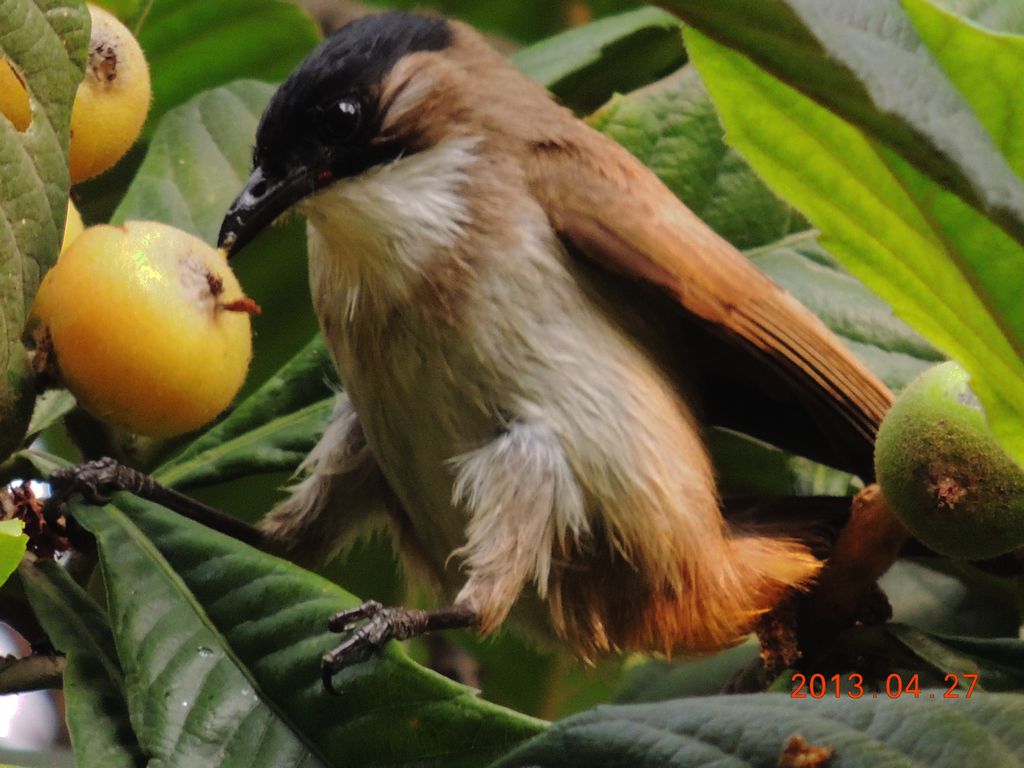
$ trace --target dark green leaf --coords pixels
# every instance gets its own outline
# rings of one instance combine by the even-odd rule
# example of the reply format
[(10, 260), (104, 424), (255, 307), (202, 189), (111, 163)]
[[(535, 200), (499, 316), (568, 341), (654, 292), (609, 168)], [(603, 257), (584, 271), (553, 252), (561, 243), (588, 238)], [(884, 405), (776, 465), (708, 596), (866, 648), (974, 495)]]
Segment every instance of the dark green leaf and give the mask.
[(223, 421), (200, 437), (180, 454), (158, 469), (153, 475), (161, 482), (178, 488), (215, 483), (257, 472), (292, 471), (311, 449), (322, 433), (333, 405), (330, 381), (334, 376), (334, 370), (321, 338), (318, 334), (305, 348), (240, 405)]
[(429, 6), (445, 14), (462, 19), (483, 30), (516, 40), (526, 42), (550, 36), (574, 21), (573, 11), (588, 11), (601, 15), (622, 10), (638, 5), (637, 0), (598, 0), (581, 4), (575, 0), (492, 0), (435, 0), (425, 3), (420, 0), (372, 0), (372, 4), (392, 8), (419, 10)]
[(154, 473), (155, 479), (169, 486), (183, 488), (214, 484), (258, 473), (293, 471), (309, 452), (325, 429), (336, 398), (330, 397), (281, 416), (268, 419), (255, 429), (214, 444), (182, 461), (174, 461)]
[(148, 125), (154, 126), (165, 112), (204, 91), (241, 78), (251, 78), (275, 82), (284, 78), (309, 52), (320, 38), (316, 25), (296, 4), (274, 0), (219, 0), (215, 2), (195, 2), (191, 0), (156, 0), (145, 3), (132, 25), (148, 60), (152, 78), (153, 100)]
[(67, 722), (78, 765), (111, 767), (144, 765), (146, 760), (133, 733), (126, 702), (124, 676), (117, 659), (113, 638), (107, 616), (89, 595), (82, 590), (61, 567), (50, 560), (22, 566), (19, 573), (35, 613), (53, 644), (67, 656), (64, 680)]
[[(919, 658), (927, 663), (949, 686), (964, 689), (970, 688), (972, 681), (965, 674), (977, 675), (977, 688), (989, 691), (1020, 691), (1024, 686), (1024, 642), (1017, 638), (989, 638), (961, 637), (927, 633), (905, 625), (894, 624), (887, 627), (888, 632)], [(962, 689), (957, 695), (965, 695)]]
[[(858, 5), (852, 14), (844, 1), (729, 0), (712, 4), (682, 0), (665, 1), (695, 26), (688, 33), (688, 48), (711, 92), (732, 141), (774, 190), (796, 204), (822, 232), (822, 244), (928, 339), (965, 365), (999, 439), (1017, 458), (1024, 458), (1024, 318), (1020, 265), (1024, 258), (1024, 185), (967, 104), (927, 52), (896, 0)], [(1002, 95), (1016, 105), (1019, 88)]]
[(704, 659), (681, 661), (652, 660), (628, 667), (622, 676), (619, 689), (615, 694), (614, 702), (620, 704), (665, 701), (677, 698), (714, 695), (720, 693), (737, 673), (759, 661), (759, 646), (757, 642), (749, 642)]
[(140, 7), (140, 0), (97, 0), (94, 4), (105, 8), (122, 20), (122, 21), (129, 20), (138, 14)]
[(173, 765), (205, 766), (325, 764), (477, 766), (505, 752), (510, 746), (539, 731), (541, 723), (478, 700), (471, 691), (414, 665), (395, 644), (371, 661), (351, 667), (335, 679), (344, 694), (333, 698), (322, 691), (318, 657), (338, 639), (326, 630), (325, 617), (356, 602), (354, 598), (326, 580), (151, 505), (120, 494), (114, 507), (76, 509), (76, 518), (97, 536), (115, 639), (127, 682), (129, 706), (141, 745)]
[(901, 559), (880, 579), (880, 585), (888, 597), (893, 609), (893, 620), (932, 633), (994, 637), (1016, 634), (1018, 625), (1015, 592), (1010, 583), (993, 577), (986, 580), (956, 572), (956, 566), (945, 560), (935, 558), (916, 560)]
[(88, 35), (88, 16), (82, 4), (63, 0), (0, 0), (0, 54), (11, 62), (28, 88), (33, 117), (25, 133), (18, 132), (7, 118), (0, 115), (0, 226), (0, 462), (19, 446), (31, 417), (34, 392), (27, 354), (21, 340), (24, 323), (41, 278), (57, 258), (67, 207), (69, 180), (67, 164), (71, 104), (83, 74)]
[(679, 22), (672, 15), (652, 8), (646, 8), (604, 19), (567, 31), (536, 44), (515, 54), (511, 59), (521, 70), (546, 86), (568, 106), (579, 112), (589, 112), (603, 103), (614, 93), (628, 91), (656, 80), (683, 65), (686, 60)]
[(31, 420), (26, 435), (26, 442), (30, 442), (35, 437), (58, 422), (75, 408), (76, 404), (75, 398), (69, 391), (62, 389), (50, 389), (37, 398)]
[(789, 740), (798, 735), (809, 745), (834, 749), (828, 768), (875, 768), (881, 765), (899, 767), (959, 768), (964, 765), (993, 766), (1017, 765), (1024, 757), (1024, 697), (1006, 694), (977, 694), (969, 700), (943, 701), (939, 690), (936, 700), (922, 699), (794, 700), (784, 693), (689, 699), (661, 703), (600, 707), (556, 724), (545, 733), (495, 764), (495, 768), (512, 768), (516, 766), (628, 768), (682, 768), (725, 767), (777, 768)]
[(39, 472), (42, 477), (47, 477), (55, 471), (71, 464), (63, 458), (35, 448), (30, 448), (18, 452), (17, 456), (26, 460)]
[(706, 433), (706, 440), (713, 458), (719, 491), (725, 496), (850, 496), (863, 487), (859, 480), (849, 474), (789, 453), (756, 439), (726, 429), (712, 428)]

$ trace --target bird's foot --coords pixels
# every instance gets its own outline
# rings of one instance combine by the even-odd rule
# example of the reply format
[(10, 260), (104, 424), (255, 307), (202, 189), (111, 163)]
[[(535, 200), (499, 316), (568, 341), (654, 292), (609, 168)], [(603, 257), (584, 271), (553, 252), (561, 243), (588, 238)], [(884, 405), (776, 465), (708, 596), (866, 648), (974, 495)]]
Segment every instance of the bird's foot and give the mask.
[(90, 504), (105, 504), (109, 502), (112, 494), (122, 490), (142, 494), (154, 484), (147, 475), (124, 465), (110, 458), (103, 458), (58, 470), (52, 474), (49, 481), (53, 491), (51, 498), (56, 502), (62, 502), (77, 494)]
[(358, 607), (335, 614), (328, 620), (328, 627), (331, 631), (348, 635), (344, 641), (323, 656), (322, 663), (323, 683), (326, 690), (334, 695), (338, 693), (333, 684), (333, 676), (345, 667), (365, 660), (372, 654), (378, 651), (390, 640), (406, 640), (434, 630), (470, 627), (477, 622), (476, 614), (469, 609), (455, 606), (443, 609), (430, 611), (397, 607), (386, 608), (376, 601), (367, 601)]
[(277, 547), (260, 530), (245, 522), (228, 515), (182, 493), (162, 485), (145, 473), (122, 464), (111, 458), (102, 458), (58, 470), (48, 479), (53, 493), (44, 505), (44, 516), (48, 519), (59, 517), (61, 508), (74, 496), (78, 495), (88, 504), (105, 506), (116, 492), (128, 492), (164, 507), (213, 529), (276, 555)]

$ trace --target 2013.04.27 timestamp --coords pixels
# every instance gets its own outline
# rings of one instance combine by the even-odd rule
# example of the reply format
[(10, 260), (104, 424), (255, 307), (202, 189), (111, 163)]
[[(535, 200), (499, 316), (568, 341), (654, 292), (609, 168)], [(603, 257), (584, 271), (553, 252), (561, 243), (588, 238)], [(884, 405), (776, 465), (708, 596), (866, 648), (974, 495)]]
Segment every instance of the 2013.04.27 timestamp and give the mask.
[[(979, 678), (978, 674), (968, 673), (956, 674), (952, 673), (945, 675), (945, 683), (949, 686), (944, 693), (940, 691), (926, 691), (922, 693), (918, 674), (914, 674), (905, 679), (903, 675), (892, 673), (886, 678), (884, 686), (880, 691), (865, 690), (863, 676), (858, 673), (838, 674), (827, 677), (822, 674), (805, 675), (801, 673), (795, 673), (791, 679), (794, 687), (790, 694), (793, 699), (821, 699), (826, 697), (859, 699), (864, 698), (886, 698), (895, 699), (908, 696), (931, 699), (966, 699), (971, 697)], [(964, 691), (962, 685), (968, 686)]]

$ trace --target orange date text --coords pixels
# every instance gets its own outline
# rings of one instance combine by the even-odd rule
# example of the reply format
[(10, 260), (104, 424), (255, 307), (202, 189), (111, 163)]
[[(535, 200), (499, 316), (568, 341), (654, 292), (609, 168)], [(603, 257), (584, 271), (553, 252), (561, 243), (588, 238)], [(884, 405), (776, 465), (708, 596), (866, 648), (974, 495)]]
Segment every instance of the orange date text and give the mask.
[(888, 676), (879, 690), (866, 690), (863, 675), (856, 673), (828, 675), (795, 673), (792, 678), (793, 688), (790, 693), (791, 698), (798, 699), (849, 698), (853, 699), (868, 698), (887, 698), (894, 699), (906, 697), (934, 699), (938, 698), (951, 699), (970, 698), (980, 675), (971, 673), (951, 674), (945, 675), (946, 690), (928, 690), (922, 691), (918, 673), (907, 676), (893, 673)]

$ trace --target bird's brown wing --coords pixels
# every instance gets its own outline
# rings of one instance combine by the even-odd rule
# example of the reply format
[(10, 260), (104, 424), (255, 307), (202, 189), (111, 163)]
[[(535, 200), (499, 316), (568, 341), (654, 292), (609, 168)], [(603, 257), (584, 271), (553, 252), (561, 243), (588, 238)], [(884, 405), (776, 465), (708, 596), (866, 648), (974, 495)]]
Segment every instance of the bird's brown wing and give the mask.
[[(707, 420), (738, 430), (868, 478), (872, 476), (872, 450), (876, 432), (893, 394), (844, 347), (821, 321), (688, 210), (649, 170), (616, 143), (596, 132), (586, 131), (577, 143), (537, 142), (525, 167), (529, 186), (570, 252), (586, 257), (642, 290), (626, 290), (639, 297), (650, 285), (671, 296), (673, 309), (657, 321), (679, 326), (680, 337), (701, 346), (702, 392)], [(654, 303), (633, 304), (635, 312), (653, 311)]]

